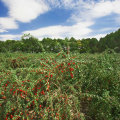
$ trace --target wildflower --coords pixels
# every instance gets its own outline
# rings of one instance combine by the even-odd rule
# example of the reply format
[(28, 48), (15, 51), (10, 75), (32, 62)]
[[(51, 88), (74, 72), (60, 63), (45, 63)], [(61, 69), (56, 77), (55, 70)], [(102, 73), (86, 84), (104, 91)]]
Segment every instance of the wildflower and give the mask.
[(34, 104), (35, 104), (33, 100), (32, 102)]
[(23, 113), (20, 114), (23, 115)]
[(69, 66), (71, 63), (68, 63)]
[(41, 94), (44, 95), (45, 95), (44, 91), (42, 89)]
[(25, 91), (21, 91), (25, 94), (27, 92)]
[(62, 53), (60, 53), (56, 56), (58, 56)]
[(42, 88), (40, 87), (42, 86), (38, 87), (38, 89)]
[(13, 95), (15, 95), (16, 91), (15, 92), (14, 90)]
[(50, 75), (51, 78), (53, 75)]
[(36, 88), (31, 89), (34, 90)]
[(43, 105), (39, 105), (40, 109), (42, 106)]
[(6, 120), (8, 120), (7, 116), (5, 119)]
[(10, 89), (11, 92), (13, 89)]
[(63, 72), (65, 71), (60, 71)]
[(72, 79), (74, 77), (72, 73), (70, 73)]
[(56, 113), (56, 116), (60, 114)]
[(73, 68), (69, 68), (71, 72), (72, 71), (75, 70)]
[(10, 118), (13, 118), (13, 115), (10, 115)]
[(22, 90), (19, 91), (22, 92)]
[(49, 77), (47, 75), (44, 77)]

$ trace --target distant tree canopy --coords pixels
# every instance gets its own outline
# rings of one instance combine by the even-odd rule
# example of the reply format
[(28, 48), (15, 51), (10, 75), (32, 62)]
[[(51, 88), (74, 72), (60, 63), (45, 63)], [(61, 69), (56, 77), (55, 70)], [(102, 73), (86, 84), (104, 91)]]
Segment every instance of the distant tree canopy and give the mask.
[(88, 53), (100, 53), (106, 50), (107, 49), (112, 49), (117, 52), (120, 52), (120, 29), (115, 32), (107, 35), (103, 38), (102, 37), (99, 41), (95, 38), (89, 38), (80, 40), (76, 40), (76, 39), (72, 37), (69, 40), (68, 38), (62, 39), (58, 39), (44, 38), (41, 41), (29, 34), (24, 34), (21, 38), (21, 40), (12, 40), (0, 41), (0, 52), (14, 52), (18, 51), (25, 52), (37, 52), (35, 53), (42, 52), (54, 52), (56, 53), (62, 51), (60, 50), (67, 51), (68, 47), (71, 52)]

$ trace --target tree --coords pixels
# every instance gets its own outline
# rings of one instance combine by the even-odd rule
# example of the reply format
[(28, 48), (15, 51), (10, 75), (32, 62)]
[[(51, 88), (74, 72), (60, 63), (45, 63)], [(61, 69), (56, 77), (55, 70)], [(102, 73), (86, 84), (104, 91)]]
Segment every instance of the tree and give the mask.
[(39, 52), (42, 52), (43, 49), (41, 44), (38, 39), (29, 34), (25, 34), (21, 37), (21, 41), (23, 42), (22, 48), (23, 52), (37, 52), (35, 53)]
[(69, 43), (70, 41), (70, 51), (74, 52), (72, 51), (78, 51), (78, 44), (76, 39), (72, 37), (71, 36)]

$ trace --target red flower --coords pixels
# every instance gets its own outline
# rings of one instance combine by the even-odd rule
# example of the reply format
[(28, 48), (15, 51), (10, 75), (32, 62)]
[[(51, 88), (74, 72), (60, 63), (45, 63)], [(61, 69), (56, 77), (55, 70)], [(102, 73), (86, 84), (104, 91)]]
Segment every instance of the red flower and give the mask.
[(69, 66), (71, 63), (68, 63)]
[(17, 92), (15, 91), (12, 93), (15, 94)]
[(58, 56), (62, 53), (60, 53), (56, 56)]
[(65, 71), (60, 71), (63, 72)]
[(5, 120), (8, 120), (6, 116)]
[(10, 89), (11, 92), (13, 89)]
[(44, 95), (45, 95), (44, 91), (42, 89), (41, 94)]
[(23, 113), (20, 114), (23, 115)]
[(40, 87), (42, 86), (38, 87), (38, 89), (42, 88)]
[(69, 68), (71, 72), (72, 71), (75, 70), (73, 68)]
[(49, 77), (47, 75), (44, 77)]
[(13, 115), (10, 115), (10, 118), (13, 118)]
[(4, 85), (7, 87), (8, 84)]
[(22, 92), (22, 90), (19, 91)]
[(40, 109), (42, 106), (43, 105), (39, 105)]
[(74, 77), (72, 73), (70, 73), (72, 79)]
[(35, 104), (33, 100), (32, 102), (34, 104)]
[(53, 75), (50, 75), (51, 78)]

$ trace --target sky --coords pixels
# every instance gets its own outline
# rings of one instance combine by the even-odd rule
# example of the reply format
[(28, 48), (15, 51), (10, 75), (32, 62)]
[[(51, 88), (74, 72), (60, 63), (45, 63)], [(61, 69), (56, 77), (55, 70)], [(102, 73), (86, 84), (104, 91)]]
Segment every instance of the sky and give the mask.
[(77, 39), (90, 38), (94, 37), (98, 39), (98, 40), (106, 35), (119, 29), (120, 27), (120, 0), (0, 0), (0, 40), (4, 41), (9, 39), (20, 40), (22, 35), (24, 34), (28, 34), (29, 33), (40, 40), (41, 40), (45, 37), (56, 38), (65, 38), (65, 37), (69, 38), (73, 37)]

